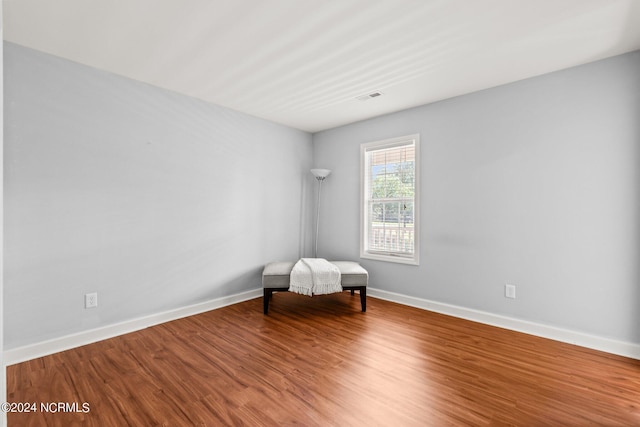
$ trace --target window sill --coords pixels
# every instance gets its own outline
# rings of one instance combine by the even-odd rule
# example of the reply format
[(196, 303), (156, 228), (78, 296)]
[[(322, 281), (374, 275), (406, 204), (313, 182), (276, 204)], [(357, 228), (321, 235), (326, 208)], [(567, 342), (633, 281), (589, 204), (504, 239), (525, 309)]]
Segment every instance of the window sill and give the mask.
[(387, 262), (419, 266), (419, 259), (417, 255), (413, 258), (381, 254), (365, 252), (361, 252), (360, 258)]

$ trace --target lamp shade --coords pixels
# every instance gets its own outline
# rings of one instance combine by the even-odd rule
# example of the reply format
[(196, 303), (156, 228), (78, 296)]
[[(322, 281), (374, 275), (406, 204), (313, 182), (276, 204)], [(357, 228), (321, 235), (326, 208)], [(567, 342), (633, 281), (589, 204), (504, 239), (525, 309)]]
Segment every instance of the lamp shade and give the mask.
[(331, 172), (331, 170), (325, 169), (311, 169), (311, 173), (317, 178), (323, 179), (327, 177)]

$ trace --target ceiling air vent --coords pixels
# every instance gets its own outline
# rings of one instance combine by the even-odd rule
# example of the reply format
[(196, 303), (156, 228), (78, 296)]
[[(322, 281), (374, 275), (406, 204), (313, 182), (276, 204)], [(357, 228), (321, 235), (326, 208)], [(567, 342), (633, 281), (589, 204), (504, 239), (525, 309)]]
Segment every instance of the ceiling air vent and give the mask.
[(361, 101), (364, 101), (381, 96), (382, 96), (382, 92), (377, 91), (364, 95), (358, 96), (355, 98)]

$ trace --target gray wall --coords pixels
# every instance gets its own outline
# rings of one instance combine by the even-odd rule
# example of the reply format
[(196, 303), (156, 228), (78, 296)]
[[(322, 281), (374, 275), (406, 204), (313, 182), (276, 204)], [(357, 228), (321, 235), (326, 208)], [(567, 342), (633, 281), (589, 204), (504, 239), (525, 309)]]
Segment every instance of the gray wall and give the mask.
[[(419, 267), (361, 260), (371, 273), (371, 286), (392, 292), (640, 344), (640, 175), (640, 51), (613, 58), (314, 134), (314, 158), (317, 166), (334, 170), (323, 186), (322, 220), (319, 255), (334, 259), (359, 259), (359, 144), (418, 132), (421, 136), (422, 179), (421, 184), (421, 262)], [(504, 298), (504, 283), (517, 285), (517, 300)]]
[[(4, 290), (5, 350), (257, 288), (263, 265), (270, 260), (295, 259), (311, 249), (311, 217), (308, 199), (314, 182), (309, 172), (312, 158), (312, 135), (11, 44), (5, 43), (5, 285)], [(84, 310), (83, 299), (86, 292), (99, 292), (99, 308)]]
[[(419, 267), (361, 260), (371, 273), (371, 287), (640, 344), (640, 229), (640, 120), (640, 51), (634, 53), (315, 134), (301, 132), (5, 42), (5, 102), (4, 157), (5, 251), (4, 296), (5, 350), (257, 288), (263, 263), (311, 254), (315, 184), (308, 171), (312, 165), (334, 170), (323, 186), (319, 255), (332, 259), (359, 259), (359, 143), (420, 132), (422, 144), (422, 197), (421, 263)], [(98, 291), (100, 307), (83, 310), (83, 294)], [(517, 285), (517, 300), (504, 299), (504, 283)]]

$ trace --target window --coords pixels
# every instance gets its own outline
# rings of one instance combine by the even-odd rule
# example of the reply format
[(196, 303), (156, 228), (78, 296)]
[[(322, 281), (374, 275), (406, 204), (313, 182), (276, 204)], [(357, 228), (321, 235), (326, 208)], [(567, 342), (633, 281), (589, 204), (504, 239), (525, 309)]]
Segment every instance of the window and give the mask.
[(362, 144), (361, 153), (361, 257), (371, 259), (418, 265), (419, 263), (418, 203), (419, 163), (419, 134), (404, 137)]

